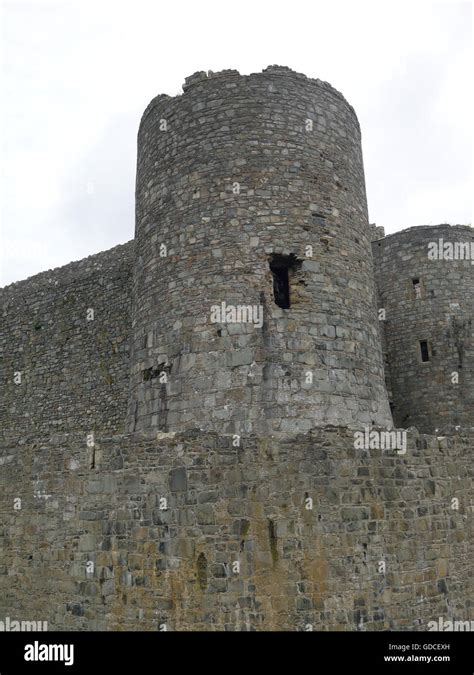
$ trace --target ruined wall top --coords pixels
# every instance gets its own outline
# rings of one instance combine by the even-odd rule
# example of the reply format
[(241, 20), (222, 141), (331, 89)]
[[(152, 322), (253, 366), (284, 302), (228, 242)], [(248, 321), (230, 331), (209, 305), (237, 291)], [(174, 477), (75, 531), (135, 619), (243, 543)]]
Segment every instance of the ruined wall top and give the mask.
[(173, 97), (167, 94), (159, 94), (155, 96), (146, 108), (142, 116), (141, 124), (152, 109), (161, 103), (181, 96), (198, 86), (208, 83), (221, 83), (222, 85), (232, 87), (233, 83), (240, 79), (250, 81), (265, 78), (286, 78), (303, 81), (309, 87), (313, 86), (318, 89), (324, 90), (329, 94), (340, 100), (345, 105), (352, 115), (360, 135), (360, 125), (354, 108), (340, 92), (328, 82), (315, 78), (311, 78), (302, 73), (299, 73), (286, 66), (274, 65), (270, 65), (259, 73), (253, 73), (246, 75), (241, 75), (236, 69), (227, 69), (215, 72), (211, 71), (198, 71), (185, 78), (185, 82), (182, 86), (183, 94)]

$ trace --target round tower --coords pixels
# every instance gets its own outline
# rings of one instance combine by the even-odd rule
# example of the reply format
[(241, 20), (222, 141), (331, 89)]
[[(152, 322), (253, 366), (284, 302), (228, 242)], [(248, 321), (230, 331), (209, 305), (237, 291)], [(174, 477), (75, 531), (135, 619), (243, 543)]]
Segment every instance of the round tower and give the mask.
[(411, 228), (372, 242), (380, 308), (385, 311), (384, 330), (386, 357), (395, 425), (399, 427), (417, 426), (421, 432), (430, 433), (436, 430), (451, 430), (455, 427), (474, 428), (474, 348), (473, 329), (474, 307), (474, 230), (468, 226), (438, 225)]
[(331, 85), (275, 65), (260, 73), (242, 77), (237, 71), (197, 73), (186, 80), (181, 96), (158, 95), (146, 109), (139, 128), (136, 192), (136, 225), (131, 382), (128, 429), (168, 431), (196, 427), (221, 431), (296, 432), (323, 425), (391, 425), (379, 341), (360, 132), (355, 111)]

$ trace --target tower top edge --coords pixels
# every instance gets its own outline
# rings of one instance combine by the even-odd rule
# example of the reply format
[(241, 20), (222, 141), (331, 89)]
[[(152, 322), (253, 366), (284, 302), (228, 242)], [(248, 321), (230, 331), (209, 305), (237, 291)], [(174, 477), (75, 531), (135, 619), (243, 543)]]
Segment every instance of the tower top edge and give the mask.
[(309, 77), (286, 66), (276, 65), (269, 65), (261, 71), (242, 75), (237, 69), (226, 69), (215, 72), (211, 70), (207, 71), (198, 71), (185, 78), (184, 84), (182, 85), (183, 93), (172, 96), (163, 93), (158, 95), (153, 98), (145, 109), (141, 119), (140, 126), (151, 111), (162, 103), (178, 99), (184, 96), (191, 90), (200, 85), (219, 82), (226, 83), (239, 80), (245, 80), (249, 81), (268, 78), (268, 77), (285, 78), (304, 82), (310, 86), (325, 90), (346, 105), (351, 112), (360, 131), (360, 126), (358, 118), (354, 108), (347, 100), (342, 93), (329, 83), (321, 79)]
[(438, 231), (442, 231), (447, 234), (453, 234), (457, 232), (474, 235), (474, 228), (469, 224), (457, 224), (441, 223), (434, 225), (421, 225), (409, 227), (389, 234), (387, 234), (372, 240), (372, 243), (380, 242), (386, 240), (395, 241), (400, 238), (421, 238), (419, 237), (434, 235)]

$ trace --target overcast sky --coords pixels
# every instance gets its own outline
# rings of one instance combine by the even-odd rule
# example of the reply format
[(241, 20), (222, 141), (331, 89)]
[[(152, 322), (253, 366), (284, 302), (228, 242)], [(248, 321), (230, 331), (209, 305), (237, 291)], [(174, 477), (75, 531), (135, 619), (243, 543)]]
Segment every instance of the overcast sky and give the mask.
[(472, 11), (470, 3), (328, 1), (230, 0), (95, 2), (20, 2), (1, 2), (1, 61), (0, 102), (2, 143), (0, 286), (96, 253), (133, 238), (136, 135), (141, 114), (152, 97), (159, 93), (179, 94), (185, 77), (199, 70), (237, 69), (243, 74), (259, 72), (270, 64), (286, 65), (309, 76), (328, 81), (345, 95), (357, 112), (362, 130), (370, 221), (384, 226), (388, 233), (419, 224), (472, 223)]

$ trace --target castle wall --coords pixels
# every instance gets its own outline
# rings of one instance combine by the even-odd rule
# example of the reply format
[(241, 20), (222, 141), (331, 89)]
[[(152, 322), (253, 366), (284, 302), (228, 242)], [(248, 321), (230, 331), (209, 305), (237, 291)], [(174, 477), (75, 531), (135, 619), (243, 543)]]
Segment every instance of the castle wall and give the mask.
[[(133, 241), (105, 252), (11, 285), (0, 290), (1, 321), (0, 329), (1, 379), (2, 390), (0, 400), (0, 432), (22, 437), (35, 433), (39, 437), (47, 437), (56, 431), (80, 430), (116, 432), (123, 428), (127, 404), (129, 380), (129, 337), (131, 322), (131, 280)], [(15, 382), (17, 372), (21, 373), (21, 382)]]
[[(416, 426), (424, 432), (457, 427), (474, 429), (474, 230), (467, 226), (440, 225), (432, 227), (417, 227), (393, 234), (372, 243), (375, 265), (375, 275), (379, 297), (379, 307), (386, 311), (386, 320), (381, 322), (388, 361), (394, 420), (398, 427)], [(449, 247), (445, 250), (446, 259), (431, 259), (428, 251), (444, 250), (447, 243), (453, 244), (453, 259), (449, 259)], [(466, 244), (463, 255), (468, 252), (468, 259), (456, 259), (454, 245)], [(423, 363), (420, 342), (426, 340), (429, 360)], [(430, 243), (437, 244), (437, 249), (429, 248)]]
[[(372, 242), (379, 307), (386, 310), (386, 321), (378, 322), (370, 239), (383, 233), (368, 224), (359, 126), (352, 107), (330, 85), (275, 66), (262, 73), (242, 77), (235, 71), (188, 77), (182, 97), (157, 96), (144, 113), (138, 139), (136, 240), (114, 249), (1, 289), (0, 510), (0, 619), (44, 621), (57, 630), (309, 630), (423, 630), (439, 618), (469, 621), (470, 558), (474, 389), (472, 367), (473, 261), (429, 261), (426, 244), (437, 239), (472, 241), (471, 227), (415, 228)], [(380, 345), (390, 366), (386, 374), (398, 426), (462, 428), (461, 433), (439, 438), (410, 429), (406, 453), (354, 448), (354, 430), (391, 423)], [(263, 308), (263, 324), (211, 321), (211, 308), (222, 304)], [(291, 261), (288, 271), (289, 309), (277, 306), (273, 285), (282, 284), (281, 263)], [(428, 361), (421, 361), (420, 340), (426, 340)]]
[(315, 630), (427, 630), (430, 620), (469, 620), (470, 541), (473, 437), (438, 438), (409, 433), (407, 452), (354, 450), (354, 435), (346, 429), (331, 428), (285, 440), (243, 435), (240, 447), (233, 447), (233, 438), (194, 432), (145, 438), (138, 434), (96, 439), (95, 448), (87, 447), (85, 435), (68, 434), (39, 443), (28, 439), (20, 446), (3, 445), (0, 454), (0, 618), (47, 621), (49, 630), (158, 630), (164, 623), (168, 630), (308, 630), (308, 624)]
[[(391, 424), (375, 312), (375, 295), (359, 124), (352, 108), (328, 83), (309, 79), (286, 68), (271, 67), (261, 73), (241, 77), (235, 70), (212, 74), (198, 73), (187, 80), (181, 97), (157, 96), (145, 111), (139, 130), (136, 196), (136, 258), (133, 295), (133, 327), (129, 431), (155, 428), (164, 431), (196, 427), (227, 432), (303, 431), (326, 424)], [(227, 306), (255, 306), (263, 310), (263, 324), (212, 322), (211, 310), (225, 302)], [(275, 301), (271, 256), (288, 256), (290, 308), (279, 307)]]

